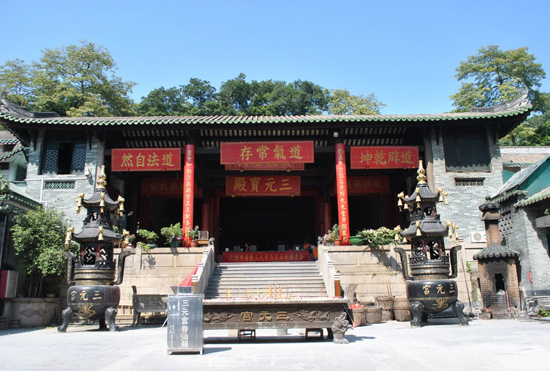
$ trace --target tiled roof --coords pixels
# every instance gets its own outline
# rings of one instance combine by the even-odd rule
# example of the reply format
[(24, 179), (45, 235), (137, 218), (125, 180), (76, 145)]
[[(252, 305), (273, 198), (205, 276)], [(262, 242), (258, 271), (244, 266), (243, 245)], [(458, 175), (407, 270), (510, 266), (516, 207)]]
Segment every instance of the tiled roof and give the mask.
[(499, 203), (504, 201), (512, 197), (513, 196), (520, 195), (527, 196), (528, 192), (526, 191), (519, 190), (516, 190), (498, 195), (491, 198), (491, 202), (497, 202)]
[(474, 260), (494, 258), (518, 257), (520, 253), (505, 246), (497, 245), (492, 245), (485, 248), (478, 253), (473, 256)]
[[(7, 153), (4, 153), (0, 155), (0, 161), (4, 161), (10, 158), (16, 154), (24, 151), (24, 147), (21, 145), (16, 145), (13, 150)], [(15, 143), (8, 143), (11, 144), (17, 144), (21, 143), (17, 140), (15, 140)]]
[(522, 170), (516, 173), (499, 189), (491, 196), (493, 200), (498, 197), (501, 197), (518, 187), (525, 181), (545, 162), (550, 159), (550, 156), (549, 156), (542, 159)]
[(514, 116), (527, 112), (529, 107), (518, 111), (483, 113), (475, 113), (471, 112), (463, 113), (431, 114), (407, 115), (325, 115), (303, 116), (172, 116), (138, 117), (80, 117), (76, 118), (70, 117), (30, 118), (13, 116), (0, 111), (0, 118), (20, 123), (26, 123), (56, 125), (103, 126), (134, 125), (151, 125), (182, 124), (190, 125), (199, 124), (260, 124), (283, 123), (318, 123), (351, 122), (404, 122), (443, 121), (453, 121), (467, 119), (476, 119), (497, 118)]
[(534, 204), (538, 202), (550, 199), (550, 187), (548, 187), (528, 198), (517, 203), (516, 206), (522, 207)]

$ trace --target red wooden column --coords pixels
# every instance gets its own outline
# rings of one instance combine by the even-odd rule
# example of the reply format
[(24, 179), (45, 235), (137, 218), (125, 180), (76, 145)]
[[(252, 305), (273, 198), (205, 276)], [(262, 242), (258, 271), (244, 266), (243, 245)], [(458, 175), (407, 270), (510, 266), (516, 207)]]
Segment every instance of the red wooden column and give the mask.
[(344, 143), (335, 143), (336, 157), (336, 185), (337, 197), (338, 219), (340, 230), (340, 237), (343, 243), (349, 243), (349, 238), (350, 234), (349, 227), (349, 218), (348, 195), (347, 186), (346, 163), (346, 152)]
[(194, 196), (194, 173), (195, 151), (195, 147), (192, 143), (185, 146), (184, 162), (183, 197), (183, 219), (182, 227), (184, 239), (188, 247), (189, 237), (186, 236), (188, 231), (193, 228), (193, 218)]

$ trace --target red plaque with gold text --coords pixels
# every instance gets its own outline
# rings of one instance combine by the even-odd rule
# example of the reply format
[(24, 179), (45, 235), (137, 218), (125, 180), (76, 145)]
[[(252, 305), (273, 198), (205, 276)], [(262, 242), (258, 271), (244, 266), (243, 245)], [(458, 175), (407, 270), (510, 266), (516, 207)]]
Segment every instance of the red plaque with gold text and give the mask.
[(289, 196), (293, 195), (298, 196), (300, 195), (300, 176), (230, 176), (226, 178), (226, 195), (245, 196)]
[(138, 148), (140, 149), (133, 148), (131, 149), (112, 149), (112, 171), (177, 171), (181, 170), (181, 148)]
[(418, 167), (419, 153), (418, 147), (414, 146), (355, 146), (350, 148), (351, 161), (350, 165), (351, 169), (383, 169), (406, 168), (414, 168)]
[(226, 165), (231, 164), (263, 163), (314, 163), (314, 145), (313, 141), (283, 141), (279, 142), (271, 141), (269, 142), (225, 142), (221, 143), (220, 156), (221, 154), (221, 163)]

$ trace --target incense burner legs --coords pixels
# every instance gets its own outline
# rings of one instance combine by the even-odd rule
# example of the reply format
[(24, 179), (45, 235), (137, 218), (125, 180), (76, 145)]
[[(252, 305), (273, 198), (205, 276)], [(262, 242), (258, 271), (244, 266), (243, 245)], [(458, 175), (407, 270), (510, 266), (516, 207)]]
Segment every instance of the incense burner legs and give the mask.
[(91, 320), (99, 320), (99, 329), (106, 329), (105, 319), (111, 332), (117, 331), (115, 323), (116, 313), (116, 308), (120, 300), (120, 290), (118, 286), (98, 285), (92, 285), (90, 286), (73, 286), (68, 289), (67, 297), (68, 307), (62, 313), (62, 317), (63, 321), (62, 325), (58, 327), (58, 332), (65, 332), (74, 313), (83, 318)]
[(461, 325), (468, 325), (468, 321), (463, 313), (464, 305), (458, 299), (457, 285), (455, 281), (446, 279), (447, 280), (437, 280), (409, 281), (407, 284), (407, 296), (411, 304), (411, 309), (413, 316), (411, 322), (411, 327), (418, 327), (427, 322), (428, 314), (434, 314), (439, 313), (450, 307), (451, 307), (458, 317)]

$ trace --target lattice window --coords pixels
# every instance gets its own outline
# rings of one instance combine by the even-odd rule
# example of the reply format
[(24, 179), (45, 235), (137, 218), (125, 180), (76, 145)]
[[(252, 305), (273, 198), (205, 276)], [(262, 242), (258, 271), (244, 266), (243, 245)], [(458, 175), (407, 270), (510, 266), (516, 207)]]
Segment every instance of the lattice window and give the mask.
[(488, 140), (482, 128), (472, 128), (456, 130), (447, 129), (444, 133), (443, 137), (445, 160), (447, 171), (489, 171), (491, 159), (488, 148)]
[(44, 184), (44, 189), (51, 190), (60, 190), (75, 189), (75, 181), (45, 181)]
[(484, 186), (484, 178), (455, 178), (455, 186), (463, 186), (465, 187), (470, 186)]
[(53, 141), (46, 144), (45, 149), (42, 168), (44, 174), (80, 174), (84, 173), (86, 154), (86, 141), (69, 142)]
[(73, 153), (72, 164), (72, 173), (80, 173), (84, 171), (85, 164), (86, 148), (86, 144), (84, 143), (76, 143), (74, 147)]

